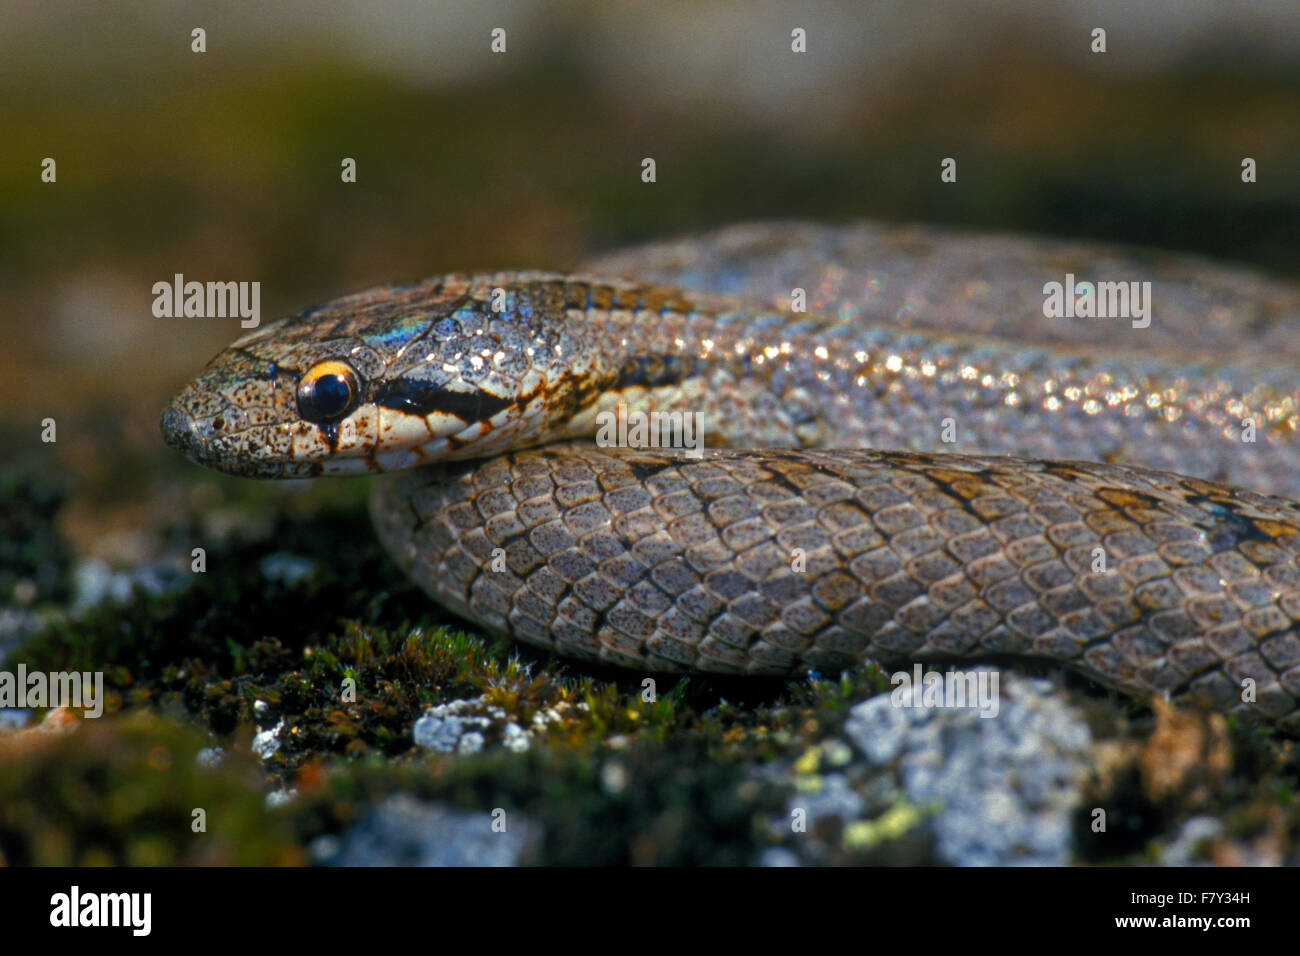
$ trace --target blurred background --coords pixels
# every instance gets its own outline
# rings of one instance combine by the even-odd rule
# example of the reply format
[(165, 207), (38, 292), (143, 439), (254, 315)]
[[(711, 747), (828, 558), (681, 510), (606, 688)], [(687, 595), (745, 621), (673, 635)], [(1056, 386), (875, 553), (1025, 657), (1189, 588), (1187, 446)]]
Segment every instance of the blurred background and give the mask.
[[(126, 507), (148, 491), (156, 470), (186, 468), (162, 446), (156, 422), (166, 398), (239, 331), (236, 319), (155, 319), (150, 286), (179, 272), (192, 279), (261, 281), (263, 321), (363, 286), (465, 268), (566, 267), (603, 248), (749, 219), (791, 217), (838, 221), (869, 217), (1162, 246), (1247, 263), (1281, 276), (1300, 276), (1300, 6), (1293, 0), (1143, 2), (906, 0), (894, 2), (436, 2), (353, 0), (240, 4), (152, 0), (5, 0), (0, 18), (0, 441), (77, 480), (82, 492), (64, 528), (78, 550), (128, 562), (145, 550)], [(59, 422), (58, 446), (38, 445), (40, 420)], [(958, 159), (958, 183), (939, 182), (939, 161)], [(1242, 157), (1258, 161), (1258, 183), (1241, 183)], [(656, 158), (658, 182), (641, 182), (641, 158)], [(358, 182), (340, 182), (342, 158), (356, 159)], [(57, 184), (40, 182), (43, 158), (57, 160)], [(792, 29), (806, 30), (807, 53), (791, 52)], [(506, 53), (491, 52), (491, 30), (506, 30)], [(192, 29), (206, 31), (206, 53), (191, 53)], [(1106, 53), (1092, 53), (1092, 29), (1106, 30)]]

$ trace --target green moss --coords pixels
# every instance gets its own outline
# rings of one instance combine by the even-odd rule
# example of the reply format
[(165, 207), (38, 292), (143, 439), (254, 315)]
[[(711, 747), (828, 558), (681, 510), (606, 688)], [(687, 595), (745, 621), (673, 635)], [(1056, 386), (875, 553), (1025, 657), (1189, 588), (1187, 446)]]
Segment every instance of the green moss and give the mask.
[[(264, 778), (253, 756), (236, 748), (215, 769), (201, 768), (196, 758), (208, 740), (193, 729), (143, 712), (123, 717), (83, 722), (71, 736), (14, 744), (11, 737), (0, 751), (0, 855), (10, 865), (73, 865), (282, 864), (302, 861), (286, 814), (267, 811), (263, 794)], [(203, 830), (196, 832), (197, 811), (203, 811)]]
[(924, 821), (926, 817), (937, 812), (937, 807), (926, 808), (900, 801), (876, 819), (855, 821), (844, 827), (843, 844), (848, 850), (863, 851), (874, 848), (885, 842), (898, 839)]

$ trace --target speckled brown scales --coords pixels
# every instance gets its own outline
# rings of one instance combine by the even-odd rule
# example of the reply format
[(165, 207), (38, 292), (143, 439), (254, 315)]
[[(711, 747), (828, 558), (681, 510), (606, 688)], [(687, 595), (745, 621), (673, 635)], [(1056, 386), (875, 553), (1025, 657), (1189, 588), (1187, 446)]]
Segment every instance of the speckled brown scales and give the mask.
[[(393, 487), (373, 499), (379, 535), (402, 567), (445, 606), (491, 627), (571, 657), (651, 670), (783, 675), (813, 669), (831, 673), (857, 663), (1000, 656), (1052, 659), (1133, 695), (1165, 694), (1226, 710), (1243, 709), (1300, 731), (1300, 507), (1200, 481), (1105, 465), (861, 451), (716, 452), (697, 462), (658, 454), (573, 447), (513, 453), (474, 467), (438, 466), (393, 476)], [(1257, 682), (1258, 704), (1241, 704), (1241, 680)], [(504, 571), (491, 571), (494, 549), (504, 549)], [(806, 554), (806, 571), (791, 570), (796, 548)], [(1099, 546), (1107, 556), (1109, 571), (1093, 571)]]
[[(398, 471), (375, 481), (373, 510), (380, 537), (401, 566), (436, 600), (477, 623), (574, 657), (647, 669), (782, 674), (861, 663), (1020, 657), (1057, 661), (1132, 695), (1163, 694), (1262, 717), (1300, 734), (1300, 375), (1300, 289), (1250, 273), (1172, 256), (1129, 257), (1104, 247), (895, 227), (749, 226), (615, 255), (590, 266), (611, 279), (526, 272), (457, 275), (345, 297), (254, 332), (221, 355), (172, 401), (162, 420), (167, 440), (200, 463), (236, 474), (270, 477)], [(597, 414), (621, 403), (636, 411), (701, 412), (708, 446), (704, 460), (591, 446)], [(1155, 318), (1145, 330), (1116, 319), (1064, 320), (1043, 316), (1043, 284), (1070, 272), (1093, 281), (1152, 280)], [(347, 361), (357, 373), (356, 407), (334, 425), (304, 421), (294, 397), (310, 367)], [(807, 289), (808, 314), (781, 310), (793, 286)], [(1254, 680), (1256, 700), (1242, 702), (1245, 680)]]

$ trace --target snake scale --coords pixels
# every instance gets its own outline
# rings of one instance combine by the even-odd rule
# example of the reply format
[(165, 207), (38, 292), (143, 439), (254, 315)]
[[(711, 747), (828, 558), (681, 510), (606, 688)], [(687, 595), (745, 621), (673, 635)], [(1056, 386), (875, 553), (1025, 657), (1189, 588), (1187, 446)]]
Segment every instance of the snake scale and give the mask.
[[(371, 510), (379, 537), (397, 564), (440, 604), (481, 626), (577, 659), (649, 670), (781, 675), (875, 663), (1045, 658), (1135, 697), (1155, 695), (1255, 717), (1300, 734), (1300, 378), (1300, 291), (1288, 284), (1189, 258), (1030, 238), (965, 235), (915, 226), (754, 224), (613, 254), (569, 274), (510, 272), (454, 275), (342, 297), (254, 331), (218, 355), (163, 413), (165, 439), (197, 462), (235, 475), (281, 477), (392, 472), (375, 480)], [(1044, 313), (1045, 284), (1065, 278), (1151, 282), (1152, 323), (1143, 329), (1124, 318), (1052, 318)], [(705, 454), (593, 444), (601, 416), (623, 404), (626, 412), (701, 412)]]

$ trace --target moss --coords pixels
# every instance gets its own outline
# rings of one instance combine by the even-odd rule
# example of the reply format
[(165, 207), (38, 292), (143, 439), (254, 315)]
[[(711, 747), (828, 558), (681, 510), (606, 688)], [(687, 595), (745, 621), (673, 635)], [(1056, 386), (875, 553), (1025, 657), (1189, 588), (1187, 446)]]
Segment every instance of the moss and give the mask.
[(937, 808), (926, 808), (900, 801), (875, 819), (854, 821), (844, 828), (843, 841), (846, 848), (856, 851), (868, 850), (888, 841), (896, 840), (923, 822), (927, 816), (937, 812)]
[[(38, 739), (0, 750), (0, 855), (10, 865), (62, 865), (293, 864), (304, 859), (285, 814), (267, 811), (262, 791), (264, 778), (253, 757), (236, 749), (214, 769), (200, 767), (197, 754), (209, 741), (192, 728), (139, 711), (124, 717), (83, 722), (73, 734), (62, 738)], [(203, 831), (196, 831), (196, 809), (204, 812)]]

